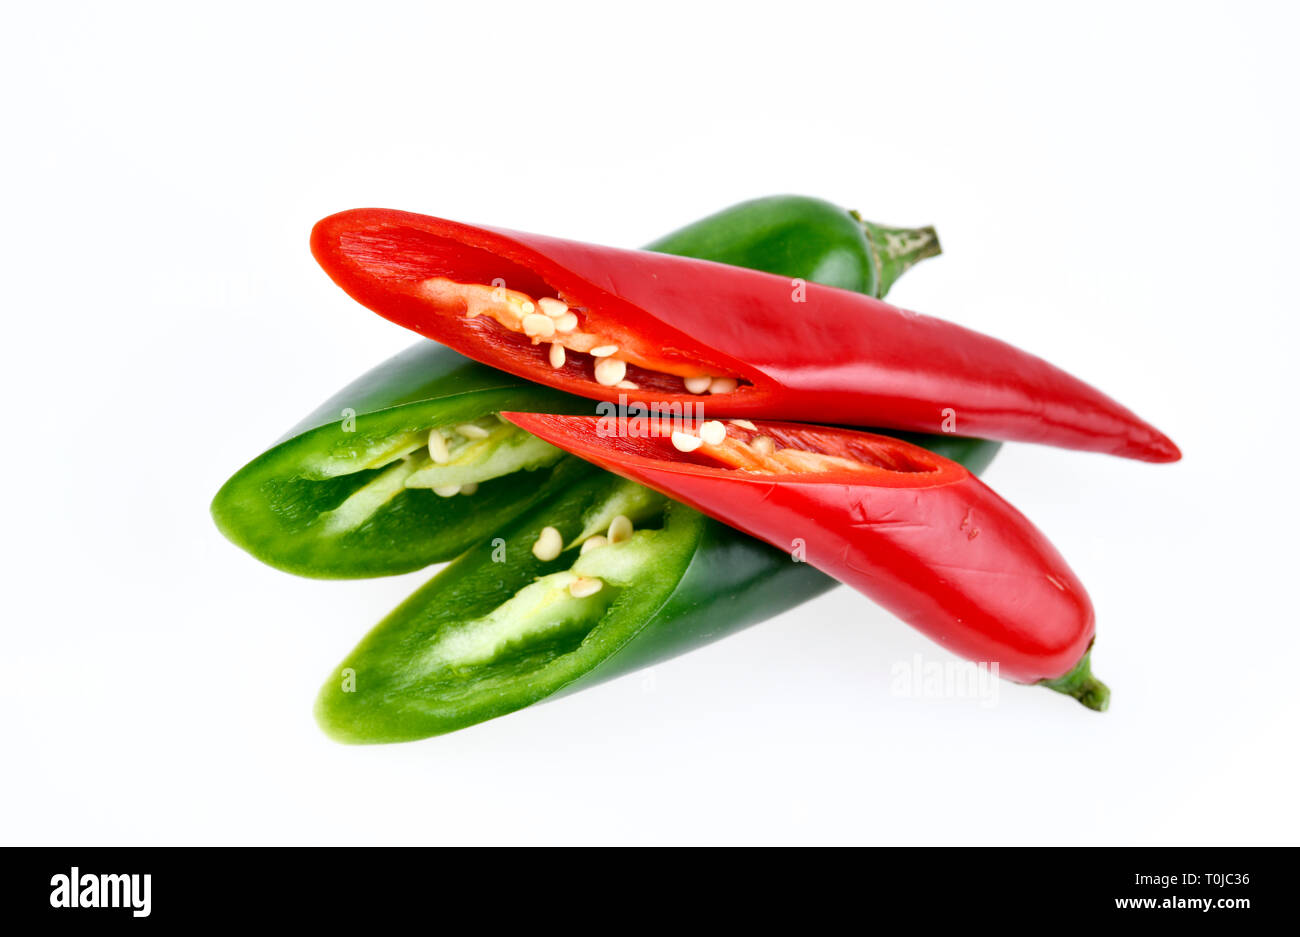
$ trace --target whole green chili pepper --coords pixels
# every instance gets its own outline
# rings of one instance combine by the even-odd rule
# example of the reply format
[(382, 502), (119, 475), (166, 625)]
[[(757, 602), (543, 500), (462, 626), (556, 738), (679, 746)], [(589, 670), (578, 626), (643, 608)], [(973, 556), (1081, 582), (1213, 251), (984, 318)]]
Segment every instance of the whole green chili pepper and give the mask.
[[(295, 574), (324, 578), (355, 578), (407, 572), (453, 558), (506, 522), (586, 472), (571, 458), (493, 418), (498, 409), (588, 413), (592, 403), (540, 387), (470, 361), (433, 342), (422, 342), (366, 373), (307, 416), (276, 445), (236, 473), (215, 496), (211, 512), (226, 537), (269, 565)], [(696, 222), (650, 245), (650, 249), (726, 262), (880, 296), (908, 266), (939, 251), (933, 229), (893, 229), (861, 221), (858, 216), (819, 199), (779, 195), (743, 203)], [(451, 448), (451, 467), (436, 467), (426, 444), (433, 429), (441, 429)], [(469, 424), (488, 439), (467, 439), (455, 428)], [(995, 443), (967, 442), (991, 458)]]
[(884, 226), (862, 219), (860, 215), (819, 199), (783, 194), (740, 203), (707, 217), (647, 245), (647, 250), (720, 262), (837, 287), (883, 298), (898, 278), (915, 263), (942, 252), (937, 235), (932, 227), (906, 229)]

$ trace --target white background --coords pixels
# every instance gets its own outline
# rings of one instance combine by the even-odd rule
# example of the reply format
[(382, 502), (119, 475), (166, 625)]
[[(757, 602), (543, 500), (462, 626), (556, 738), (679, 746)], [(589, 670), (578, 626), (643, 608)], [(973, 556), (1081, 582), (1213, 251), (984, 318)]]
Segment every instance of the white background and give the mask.
[[(1266, 4), (831, 4), (772, 5), (351, 4), (29, 4), (9, 9), (3, 40), (4, 459), (0, 841), (8, 843), (1297, 843), (1296, 433), (1297, 74), (1294, 9)], [(1112, 711), (1098, 716), (1049, 691), (1002, 684), (996, 705), (893, 695), (890, 666), (942, 653), (845, 588), (724, 642), (637, 675), (444, 738), (391, 747), (340, 747), (319, 734), (309, 711), (320, 682), (370, 625), (427, 577), (323, 584), (264, 568), (219, 537), (206, 508), (219, 483), (322, 398), (412, 339), (351, 301), (318, 270), (306, 247), (311, 223), (334, 210), (374, 204), (630, 247), (738, 200), (786, 191), (820, 195), (892, 224), (936, 224), (946, 251), (901, 281), (896, 301), (1012, 340), (1098, 384), (1164, 429), (1183, 446), (1185, 461), (1168, 467), (1020, 445), (1005, 450), (986, 478), (1050, 534), (1090, 588), (1100, 617), (1095, 667), (1115, 690)]]

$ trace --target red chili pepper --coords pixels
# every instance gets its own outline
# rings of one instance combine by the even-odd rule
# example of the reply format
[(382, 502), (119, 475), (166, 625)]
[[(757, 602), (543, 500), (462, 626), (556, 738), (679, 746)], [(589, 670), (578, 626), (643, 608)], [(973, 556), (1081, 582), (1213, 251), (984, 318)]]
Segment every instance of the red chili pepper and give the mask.
[(904, 311), (857, 293), (691, 258), (610, 248), (469, 225), (399, 211), (361, 208), (327, 217), (313, 229), (312, 250), (323, 268), (351, 296), (392, 321), (505, 371), (594, 399), (615, 399), (620, 392), (668, 406), (703, 401), (716, 413), (902, 429), (1044, 443), (1155, 461), (1174, 461), (1181, 455), (1172, 441), (1104, 394), (1044, 361), (1003, 342), (948, 322)]
[(530, 432), (589, 461), (663, 493), (786, 551), (803, 552), (809, 564), (857, 589), (951, 651), (973, 661), (999, 664), (1000, 675), (1021, 682), (1051, 681), (1073, 671), (1086, 654), (1094, 635), (1094, 612), (1083, 586), (1052, 544), (1023, 515), (963, 467), (919, 447), (892, 438), (856, 431), (783, 423), (675, 423), (676, 434), (658, 418), (625, 419), (506, 412), (502, 416)]

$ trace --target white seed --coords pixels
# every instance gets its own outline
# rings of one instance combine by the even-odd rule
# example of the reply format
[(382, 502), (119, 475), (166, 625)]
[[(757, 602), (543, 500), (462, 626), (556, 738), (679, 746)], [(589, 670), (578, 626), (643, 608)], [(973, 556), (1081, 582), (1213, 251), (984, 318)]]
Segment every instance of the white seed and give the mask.
[(532, 302), (526, 300), (521, 302), (517, 299), (510, 299), (505, 304), (505, 308), (517, 319), (521, 319), (535, 312), (535, 307)]
[(686, 391), (693, 394), (702, 394), (708, 391), (712, 378), (708, 376), (684, 377), (684, 383)]
[(775, 445), (774, 440), (770, 437), (761, 435), (754, 438), (750, 443), (751, 448), (760, 455), (768, 455), (775, 451)]
[(479, 485), (477, 482), (471, 482), (460, 485), (460, 495), (472, 495), (477, 492)]
[(559, 318), (568, 312), (568, 306), (562, 301), (556, 298), (545, 297), (538, 300), (538, 304), (543, 314), (553, 318)]
[(549, 362), (552, 368), (560, 368), (565, 364), (566, 356), (565, 349), (563, 345), (554, 342), (550, 344), (548, 355)]
[(550, 337), (555, 331), (555, 322), (549, 317), (540, 313), (533, 313), (523, 317), (522, 326), (525, 334), (531, 337), (540, 338)]
[(723, 423), (719, 421), (714, 420), (702, 423), (699, 428), (699, 435), (703, 442), (712, 445), (719, 445), (726, 439), (726, 429)]
[(640, 385), (628, 380), (620, 380), (615, 386), (622, 389), (638, 389)]
[(555, 320), (555, 327), (558, 332), (563, 333), (567, 333), (572, 331), (578, 326), (578, 318), (573, 312), (567, 312)]
[(708, 393), (713, 394), (722, 394), (734, 392), (738, 385), (738, 381), (733, 378), (714, 378), (708, 386)]
[(609, 526), (607, 534), (609, 543), (614, 544), (620, 543), (629, 539), (632, 535), (634, 529), (631, 520), (624, 515), (620, 514), (613, 518)]
[(538, 559), (544, 562), (548, 562), (557, 558), (562, 551), (563, 547), (562, 537), (556, 528), (548, 526), (543, 528), (532, 548), (533, 555)]
[(450, 455), (446, 441), (440, 430), (436, 429), (430, 431), (428, 443), (428, 449), (431, 457), (434, 462), (440, 464), (447, 463), (450, 459)]
[(484, 439), (490, 437), (490, 432), (484, 428), (472, 423), (464, 423), (456, 426), (455, 431), (461, 435), (469, 439)]
[(757, 428), (755, 424), (750, 421), (742, 419), (734, 419), (730, 421), (734, 425), (752, 431), (756, 431)]
[(595, 378), (598, 384), (609, 387), (615, 386), (619, 381), (623, 380), (626, 374), (626, 362), (616, 358), (602, 358), (597, 360), (594, 369)]
[(691, 452), (696, 450), (703, 444), (703, 440), (696, 436), (686, 432), (680, 431), (674, 431), (671, 436), (671, 440), (674, 447), (680, 451), (685, 452)]
[(618, 351), (618, 346), (613, 344), (594, 347), (589, 352), (594, 358), (603, 358), (610, 357)]
[(601, 590), (603, 586), (603, 581), (597, 578), (587, 578), (583, 577), (576, 580), (568, 585), (568, 590), (574, 598), (582, 598), (593, 595)]
[(580, 555), (585, 554), (590, 551), (606, 545), (610, 542), (604, 535), (597, 534), (590, 537), (583, 542), (580, 548)]
[(439, 497), (448, 498), (459, 494), (461, 486), (457, 484), (455, 485), (437, 486), (432, 488), (433, 492)]

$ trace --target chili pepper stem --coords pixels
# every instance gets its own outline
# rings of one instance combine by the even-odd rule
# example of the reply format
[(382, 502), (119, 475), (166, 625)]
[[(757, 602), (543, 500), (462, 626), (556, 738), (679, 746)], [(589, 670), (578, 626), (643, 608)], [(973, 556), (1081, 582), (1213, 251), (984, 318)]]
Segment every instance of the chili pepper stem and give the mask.
[(1085, 654), (1071, 671), (1058, 678), (1039, 681), (1040, 685), (1073, 697), (1089, 709), (1103, 713), (1108, 707), (1110, 698), (1109, 687), (1091, 674), (1090, 651)]
[(894, 228), (881, 225), (865, 220), (855, 211), (850, 211), (853, 218), (861, 225), (870, 247), (872, 260), (876, 270), (879, 295), (883, 296), (901, 275), (921, 260), (941, 254), (942, 249), (934, 227), (910, 228)]

